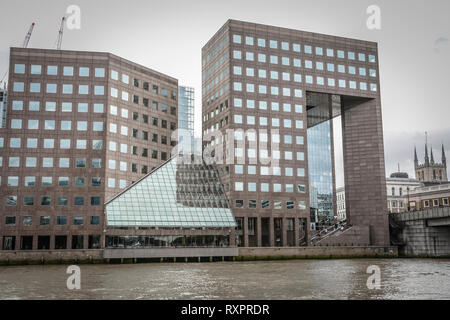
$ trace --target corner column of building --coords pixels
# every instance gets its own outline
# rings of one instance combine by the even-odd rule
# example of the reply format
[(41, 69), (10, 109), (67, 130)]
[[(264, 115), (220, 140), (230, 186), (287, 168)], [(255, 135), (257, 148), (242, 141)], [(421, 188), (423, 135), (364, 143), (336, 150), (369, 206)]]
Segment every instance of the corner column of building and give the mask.
[(343, 97), (342, 106), (342, 124), (344, 159), (345, 191), (347, 215), (347, 222), (353, 226), (369, 229), (370, 244), (384, 246), (389, 244), (389, 230), (387, 210), (387, 203), (382, 122), (380, 99), (357, 99)]
[(299, 218), (301, 218), (301, 216), (296, 216), (294, 220), (294, 233), (295, 245), (296, 247), (300, 246), (300, 232), (299, 228), (300, 228)]
[(274, 247), (275, 246), (274, 223), (274, 219), (273, 217), (269, 217), (269, 245), (270, 247)]
[(32, 246), (32, 250), (37, 250), (38, 248), (38, 235), (34, 234), (36, 235), (33, 235)]
[(243, 220), (243, 230), (244, 234), (243, 235), (243, 239), (244, 243), (243, 244), (244, 247), (248, 247), (249, 246), (248, 235), (248, 217), (244, 217)]
[(260, 216), (256, 218), (257, 224), (257, 243), (258, 247), (262, 247), (262, 232), (261, 221), (262, 217)]

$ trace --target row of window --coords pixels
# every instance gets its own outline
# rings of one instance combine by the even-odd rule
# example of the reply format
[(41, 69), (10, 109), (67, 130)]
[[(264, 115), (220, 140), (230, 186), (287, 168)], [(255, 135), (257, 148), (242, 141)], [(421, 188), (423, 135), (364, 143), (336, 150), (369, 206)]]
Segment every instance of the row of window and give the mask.
[[(272, 49), (288, 51), (292, 50), (294, 52), (298, 53), (302, 52), (302, 45), (298, 43), (290, 43), (287, 41), (283, 41), (273, 40), (269, 39), (268, 44), (268, 48)], [(258, 47), (265, 48), (267, 43), (266, 39), (260, 38), (255, 39), (251, 36), (245, 36), (234, 34), (233, 37), (233, 43), (239, 44), (243, 44), (250, 46), (256, 45)], [(332, 48), (326, 48), (315, 46), (314, 50), (315, 56), (323, 56), (325, 55), (332, 58), (336, 57), (340, 59), (345, 59), (346, 55), (344, 50), (336, 50)], [(353, 51), (347, 51), (347, 60), (357, 60), (361, 62), (366, 62), (366, 53), (359, 53), (357, 54)], [(313, 54), (313, 46), (309, 45), (303, 45), (303, 52), (307, 54)], [(368, 54), (368, 62), (372, 63), (376, 63), (376, 57), (372, 54)], [(245, 41), (243, 43), (242, 38), (244, 37)]]
[[(282, 121), (281, 122), (279, 118), (270, 118), (272, 127), (280, 127), (280, 123), (282, 123), (282, 127), (285, 128), (293, 128), (293, 122), (294, 124), (296, 129), (303, 129), (303, 120), (282, 119)], [(266, 117), (257, 117), (249, 115), (247, 115), (246, 118), (246, 124), (249, 125), (256, 125), (256, 118), (260, 119), (259, 120), (259, 126), (268, 126), (268, 118)], [(244, 124), (243, 119), (244, 121), (244, 117), (243, 115), (235, 114), (233, 119), (235, 124)]]
[[(249, 93), (268, 94), (268, 85), (256, 85), (251, 83), (233, 82), (233, 90), (237, 92), (243, 92), (245, 87), (245, 92)], [(281, 95), (285, 97), (289, 97), (302, 98), (302, 89), (281, 88), (281, 89), (277, 86), (270, 86), (270, 95), (277, 96)], [(336, 79), (332, 78), (327, 78), (327, 85), (330, 87), (336, 87), (336, 85), (340, 88), (347, 88), (347, 84), (349, 89), (358, 89), (358, 82), (352, 80), (338, 79), (336, 84)], [(315, 83), (313, 76), (307, 75), (305, 78), (305, 82), (308, 84), (315, 84), (325, 86), (325, 78), (317, 75)], [(359, 90), (365, 91), (369, 90), (368, 83), (366, 82), (359, 82)], [(370, 83), (370, 91), (377, 92), (377, 83)], [(298, 79), (301, 81), (301, 78)]]
[[(24, 107), (24, 102), (20, 100), (13, 100), (11, 106), (12, 111), (23, 111)], [(41, 111), (40, 101), (28, 101), (28, 111)], [(60, 108), (60, 112), (73, 112), (73, 106), (72, 102), (62, 102)], [(84, 102), (83, 103), (79, 102), (81, 103), (77, 103), (77, 111), (80, 113), (89, 113), (89, 104)], [(169, 111), (167, 104), (161, 104), (161, 108), (158, 107), (158, 102), (153, 101), (152, 110), (156, 111), (160, 110), (165, 113)], [(56, 102), (46, 101), (44, 111), (55, 112), (57, 108)], [(104, 113), (104, 104), (100, 103), (94, 103), (92, 109), (92, 113)], [(110, 109), (110, 114), (117, 116), (118, 114), (118, 107), (111, 104)], [(124, 108), (121, 108), (121, 117), (128, 119), (128, 109)], [(170, 111), (171, 115), (176, 115), (176, 107), (170, 107)], [(147, 119), (148, 119), (148, 115), (144, 115)], [(136, 120), (135, 115), (132, 119)], [(134, 112), (133, 115), (137, 114), (137, 112)]]
[[(291, 97), (292, 92), (293, 90), (293, 97), (297, 98), (301, 98), (303, 97), (301, 89), (297, 89), (285, 88), (281, 88), (277, 86), (270, 86), (270, 94), (276, 96), (281, 95), (285, 97)], [(248, 93), (256, 93), (256, 85), (252, 83), (245, 83), (245, 91)], [(242, 92), (244, 87), (242, 82), (238, 82), (234, 81), (233, 84), (233, 90), (238, 92)], [(258, 93), (261, 94), (267, 94), (268, 90), (268, 85), (257, 85)]]
[[(96, 85), (80, 84), (76, 92), (80, 95), (88, 95), (90, 91), (89, 89), (90, 85), (93, 90), (94, 95), (105, 95), (104, 86), (100, 85)], [(45, 83), (45, 94), (54, 94), (58, 93), (58, 84), (54, 83)], [(41, 93), (41, 83), (37, 82), (30, 82), (29, 87), (29, 93)], [(65, 94), (74, 94), (74, 85), (70, 84), (62, 84), (60, 93)], [(13, 84), (13, 92), (25, 92), (25, 83), (16, 81)]]
[[(250, 148), (248, 149), (247, 150), (247, 157), (250, 158), (257, 158), (257, 150), (255, 149)], [(281, 151), (279, 150), (272, 150), (272, 154), (270, 158), (280, 160), (281, 158)], [(269, 159), (269, 151), (263, 149), (262, 151), (260, 148), (259, 157), (262, 159)], [(244, 158), (244, 153), (243, 148), (235, 148), (235, 157), (240, 158)], [(284, 151), (284, 160), (293, 160), (293, 152), (291, 151)], [(296, 160), (299, 161), (304, 161), (304, 153), (302, 152), (296, 152)], [(300, 176), (304, 176), (304, 172), (302, 170), (303, 174), (303, 175)]]
[[(42, 206), (52, 206), (52, 196), (40, 196), (38, 204)], [(85, 196), (73, 196), (73, 206), (85, 206)], [(10, 195), (6, 197), (6, 206), (17, 206), (17, 195)], [(56, 204), (58, 206), (68, 206), (69, 201), (67, 196), (57, 196), (56, 199), (57, 199)], [(24, 196), (23, 200), (24, 206), (31, 206), (35, 205), (35, 200), (34, 196)], [(90, 196), (90, 206), (101, 206), (101, 196)]]
[[(439, 207), (440, 205), (439, 199), (433, 199), (432, 202), (433, 207)], [(449, 199), (447, 198), (442, 198), (442, 203), (444, 206), (448, 206), (449, 204)], [(430, 201), (432, 200), (424, 200), (423, 203), (424, 203), (424, 207), (430, 207)]]
[[(26, 120), (18, 119), (11, 119), (10, 124), (10, 129), (20, 129), (24, 128), (22, 123)], [(64, 131), (68, 131), (72, 130), (72, 120), (61, 120), (60, 123), (59, 129)], [(27, 129), (31, 130), (35, 130), (39, 129), (39, 120), (35, 119), (27, 119)], [(44, 130), (56, 130), (56, 120), (43, 120)], [(76, 130), (81, 131), (88, 131), (88, 121), (76, 121)], [(103, 131), (103, 121), (92, 121), (92, 131), (100, 132)]]
[[(285, 71), (281, 71), (269, 70), (269, 72), (265, 69), (257, 69), (255, 73), (255, 68), (247, 67), (243, 70), (243, 67), (239, 66), (233, 66), (233, 74), (238, 76), (257, 77), (261, 79), (281, 80), (286, 81), (302, 82), (302, 74), (298, 73), (293, 73)], [(362, 67), (357, 68), (353, 66), (348, 66), (347, 68), (349, 75), (357, 75), (357, 69), (359, 75), (364, 77), (368, 75), (374, 78), (376, 77), (376, 69), (369, 69), (368, 74), (366, 68)], [(332, 72), (336, 72), (334, 63), (327, 63), (327, 71)], [(321, 62), (316, 62), (316, 70), (324, 71), (324, 64)], [(337, 70), (340, 73), (346, 73), (346, 67), (343, 65), (338, 65)], [(307, 60), (305, 63), (305, 68), (312, 69), (312, 62)], [(299, 59), (296, 64), (300, 63)]]
[[(286, 184), (284, 185), (284, 189), (283, 191), (282, 184), (276, 183), (271, 184), (269, 183), (260, 183), (260, 192), (270, 192), (270, 185), (272, 185), (271, 191), (274, 192), (284, 192), (293, 193), (294, 191), (294, 184)], [(244, 182), (235, 182), (234, 185), (234, 191), (243, 191), (256, 192), (257, 190), (257, 183), (255, 182), (248, 182), (247, 184), (247, 188), (248, 189), (244, 190)], [(306, 193), (306, 186), (302, 184), (298, 184), (297, 187), (297, 192), (300, 193)]]
[[(250, 129), (246, 131), (240, 130), (235, 131), (234, 137), (236, 141), (244, 141), (244, 135), (249, 142), (257, 142), (257, 136), (256, 132)], [(275, 143), (279, 144), (281, 140), (280, 139), (281, 135), (277, 133), (270, 135), (271, 139), (271, 143)], [(293, 144), (293, 135), (283, 135), (283, 144)], [(268, 142), (269, 135), (264, 132), (259, 133), (259, 142)], [(295, 136), (295, 144), (300, 145), (304, 144), (304, 136)]]
[[(42, 157), (41, 162), (41, 168), (54, 168), (54, 157)], [(19, 168), (21, 165), (21, 157), (9, 157), (8, 167), (13, 168)], [(25, 167), (34, 168), (38, 167), (38, 161), (36, 157), (25, 157)], [(58, 165), (59, 168), (70, 168), (70, 162), (71, 158), (59, 158)], [(75, 158), (75, 168), (87, 168), (86, 162), (87, 164), (86, 158)], [(92, 158), (91, 168), (102, 168), (102, 159), (98, 158)], [(114, 161), (114, 168), (115, 166), (115, 160), (108, 160), (110, 161)], [(126, 167), (126, 162), (124, 162), (124, 163)]]
[[(121, 78), (121, 82), (125, 84), (129, 84), (130, 82), (129, 75), (125, 74), (122, 73)], [(119, 80), (119, 75), (118, 71), (114, 70), (111, 70), (111, 79), (114, 80)], [(134, 78), (133, 81), (133, 86), (137, 88), (141, 88), (141, 80)], [(149, 91), (150, 86), (149, 83), (150, 82), (142, 81), (142, 87), (145, 91)], [(168, 97), (169, 93), (168, 89), (162, 87), (160, 91), (162, 96), (167, 97)], [(170, 97), (173, 101), (177, 99), (177, 94), (174, 90), (170, 92)], [(155, 94), (159, 94), (159, 88), (157, 85), (153, 85), (152, 88), (152, 92)]]
[[(271, 175), (280, 176), (282, 175), (282, 169), (281, 167), (277, 167), (261, 166), (260, 169), (260, 175), (265, 176)], [(252, 175), (256, 175), (257, 173), (257, 169), (255, 165), (248, 165), (247, 168), (247, 174)], [(244, 165), (234, 165), (234, 173), (240, 175), (240, 174), (244, 174)], [(284, 175), (292, 177), (294, 172), (294, 168), (290, 167), (284, 167)], [(303, 168), (296, 168), (297, 177), (305, 177), (305, 169)]]
[[(84, 187), (89, 186), (94, 187), (98, 187), (102, 185), (102, 177), (92, 177), (89, 179), (85, 177), (73, 177), (73, 186), (78, 187)], [(24, 187), (33, 187), (37, 186), (37, 178), (34, 176), (24, 176)], [(61, 176), (57, 178), (56, 185), (60, 187), (70, 187), (70, 177), (65, 176)], [(53, 187), (53, 177), (49, 176), (41, 176), (41, 187)], [(8, 176), (8, 186), (13, 187), (19, 187), (19, 176)], [(108, 178), (107, 183), (108, 188), (116, 188), (116, 178)], [(128, 182), (124, 179), (119, 179), (119, 188), (124, 189)]]
[[(38, 138), (26, 138), (26, 146), (21, 144), (22, 138), (10, 138), (9, 148), (20, 148), (37, 149), (39, 144), (38, 142)], [(42, 142), (41, 147), (45, 149), (51, 149), (55, 148), (55, 139), (51, 138), (46, 139), (41, 139)], [(89, 140), (83, 139), (74, 139), (75, 147), (77, 149), (87, 149), (88, 143)], [(70, 149), (72, 141), (71, 139), (59, 139), (59, 149)], [(97, 140), (93, 139), (91, 143), (92, 150), (102, 150), (103, 146), (103, 140)], [(0, 138), (0, 148), (4, 148), (4, 138)]]
[[(20, 119), (11, 119), (10, 124), (10, 129), (26, 129), (23, 125), (24, 120)], [(27, 119), (27, 129), (32, 130), (38, 130), (41, 121), (37, 119)], [(72, 131), (72, 120), (61, 120), (60, 123), (59, 129), (63, 131)], [(43, 120), (44, 130), (56, 130), (56, 120)], [(81, 120), (83, 121), (76, 121), (76, 131), (88, 131), (88, 121)], [(97, 132), (103, 131), (103, 121), (92, 121), (92, 131)], [(114, 133), (118, 133), (118, 125), (114, 123), (109, 123), (109, 132)], [(121, 124), (120, 129), (120, 134), (128, 137), (128, 127)], [(168, 121), (164, 119), (161, 119), (161, 128), (168, 128)], [(152, 117), (152, 125), (158, 128), (158, 118)], [(176, 122), (170, 122), (170, 128), (172, 131), (176, 130)], [(133, 137), (136, 138), (138, 137), (138, 129), (133, 129)], [(146, 135), (148, 138), (148, 131), (142, 131), (147, 133)]]
[[(25, 64), (14, 64), (14, 74), (24, 74), (28, 73), (32, 75), (42, 75), (42, 65), (38, 65), (32, 64), (29, 67), (29, 71), (27, 72)], [(43, 70), (46, 70), (46, 75), (54, 76), (58, 76), (58, 65), (47, 65), (45, 69), (45, 65)], [(77, 74), (80, 77), (90, 77), (90, 67), (79, 67)], [(61, 74), (64, 76), (74, 76), (74, 72), (75, 70), (73, 66), (62, 66), (63, 73)], [(94, 68), (94, 76), (100, 78), (105, 77), (105, 68), (98, 67)]]
[[(298, 68), (302, 68), (302, 60), (298, 58), (282, 57), (275, 55), (270, 55), (268, 60), (266, 54), (260, 53), (256, 55), (252, 52), (245, 52), (245, 60), (251, 62), (255, 61), (255, 55), (256, 57), (256, 61), (262, 63), (269, 63), (274, 65), (278, 65), (281, 61), (281, 66), (292, 66)], [(336, 72), (335, 63), (328, 63), (320, 61), (304, 60), (303, 67), (307, 69), (313, 69), (315, 64), (315, 69), (319, 71), (325, 71), (325, 65), (326, 67), (326, 71), (331, 72)], [(367, 76), (367, 68), (363, 67), (358, 67), (349, 65), (347, 68), (349, 74), (356, 75), (356, 71), (358, 70), (360, 76)], [(238, 60), (242, 60), (242, 51), (238, 50), (233, 50), (233, 59)], [(242, 66), (233, 66), (234, 74), (242, 75)], [(338, 64), (337, 69), (338, 73), (346, 73), (346, 66)], [(372, 77), (376, 77), (376, 69), (369, 68), (369, 75)], [(250, 76), (254, 76), (254, 68), (245, 68), (247, 69), (253, 70)], [(279, 72), (277, 71), (270, 71), (270, 73)], [(263, 70), (264, 72), (267, 70)]]
[[(288, 209), (295, 209), (295, 202), (297, 201), (291, 200), (284, 201), (278, 200), (273, 200), (273, 209), (284, 209), (283, 205), (285, 204), (285, 208)], [(271, 200), (260, 200), (260, 206), (259, 208), (265, 209), (269, 209), (271, 208), (270, 203), (271, 205)], [(258, 201), (256, 200), (248, 200), (248, 203), (247, 208), (252, 209), (257, 209), (258, 207)], [(306, 201), (304, 200), (300, 200), (298, 201), (297, 202), (297, 208), (301, 210), (306, 210)], [(245, 208), (244, 201), (245, 200), (235, 200), (235, 208)]]
[[(121, 161), (110, 159), (108, 161), (108, 169), (114, 170), (118, 169), (121, 171), (128, 171), (128, 163), (125, 161)], [(43, 157), (41, 161), (41, 168), (55, 168), (53, 157)], [(35, 157), (25, 157), (25, 168), (34, 168), (38, 167), (38, 159)], [(17, 168), (21, 167), (21, 157), (9, 157), (8, 168)], [(59, 158), (58, 164), (58, 168), (70, 168), (70, 158)], [(75, 168), (87, 168), (86, 158), (75, 158)], [(102, 168), (102, 159), (98, 158), (93, 158), (91, 164), (92, 169)], [(10, 176), (8, 179), (8, 186), (18, 186), (18, 177), (14, 176)], [(151, 159), (158, 159), (158, 150), (152, 150), (151, 155)], [(166, 152), (161, 152), (161, 160), (167, 160), (168, 156)], [(132, 163), (132, 172), (138, 172), (137, 167), (139, 165)], [(144, 148), (142, 154), (143, 157), (148, 157), (148, 149)], [(0, 158), (0, 166), (2, 166), (2, 158)], [(148, 173), (143, 170), (142, 168), (142, 173)], [(146, 168), (145, 171), (147, 170), (147, 166), (142, 166)]]
[[(17, 223), (17, 216), (5, 216), (5, 226), (15, 226)], [(33, 216), (21, 216), (21, 224), (24, 226), (33, 226)], [(68, 216), (55, 216), (55, 224), (60, 226), (68, 224)], [(51, 225), (51, 216), (39, 216), (39, 225)], [(74, 216), (72, 221), (72, 225), (84, 225), (85, 216)], [(89, 225), (100, 225), (100, 216), (89, 216)]]
[[(34, 236), (24, 235), (20, 237), (19, 250), (31, 250), (35, 249), (42, 250), (57, 249), (55, 250), (68, 249), (68, 241), (69, 237), (65, 235), (54, 235), (54, 246), (50, 249), (51, 239), (50, 241), (51, 235), (37, 235), (37, 248), (34, 248), (33, 241)], [(16, 236), (4, 236), (2, 248), (4, 250), (16, 250)], [(83, 235), (72, 235), (71, 240), (71, 249), (84, 249), (85, 247)], [(101, 246), (100, 242), (101, 236), (99, 235), (88, 235), (87, 238), (88, 249), (99, 249)], [(59, 219), (57, 216), (57, 225), (67, 225), (67, 218), (64, 216), (59, 216)], [(79, 222), (78, 218), (77, 225)]]

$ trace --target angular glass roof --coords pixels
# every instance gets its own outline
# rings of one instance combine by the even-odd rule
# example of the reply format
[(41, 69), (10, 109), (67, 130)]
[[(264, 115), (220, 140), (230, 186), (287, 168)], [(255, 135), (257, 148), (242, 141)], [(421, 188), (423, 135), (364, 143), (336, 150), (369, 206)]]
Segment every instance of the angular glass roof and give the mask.
[(217, 170), (212, 165), (207, 165), (201, 160), (194, 164), (183, 163), (181, 157), (174, 157), (162, 165), (105, 204), (107, 227), (114, 227), (235, 227), (235, 223)]

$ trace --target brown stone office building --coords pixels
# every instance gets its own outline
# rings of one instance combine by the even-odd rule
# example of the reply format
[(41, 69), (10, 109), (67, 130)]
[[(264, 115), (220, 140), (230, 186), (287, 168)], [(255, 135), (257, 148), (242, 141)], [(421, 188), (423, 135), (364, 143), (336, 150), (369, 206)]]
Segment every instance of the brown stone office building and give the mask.
[(204, 144), (207, 152), (219, 158), (222, 149), (225, 159), (219, 168), (237, 225), (237, 243), (241, 246), (298, 246), (308, 243), (309, 232), (317, 220), (331, 219), (335, 215), (334, 160), (332, 118), (340, 115), (342, 119), (347, 220), (352, 227), (338, 242), (357, 245), (389, 245), (384, 156), (378, 63), (378, 51), (376, 43), (245, 22), (230, 20), (202, 47), (202, 125)]
[(0, 173), (1, 177), (0, 194), (0, 248), (5, 250), (32, 249), (62, 249), (101, 248), (104, 243), (104, 203), (168, 159), (175, 141), (170, 138), (177, 126), (177, 105), (178, 81), (171, 77), (108, 53), (56, 50), (11, 48), (6, 128), (0, 130)]

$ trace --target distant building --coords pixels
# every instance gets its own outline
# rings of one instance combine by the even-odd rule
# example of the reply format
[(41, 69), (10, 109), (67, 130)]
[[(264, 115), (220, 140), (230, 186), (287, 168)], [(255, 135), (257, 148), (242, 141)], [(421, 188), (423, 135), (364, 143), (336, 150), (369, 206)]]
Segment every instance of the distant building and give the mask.
[(400, 212), (407, 211), (407, 198), (411, 191), (418, 187), (422, 186), (422, 183), (416, 179), (409, 178), (408, 174), (404, 172), (397, 172), (390, 175), (390, 177), (386, 179), (387, 196), (388, 208), (389, 212), (396, 213)]
[(419, 187), (410, 192), (408, 201), (409, 201), (409, 205), (410, 211), (413, 211), (426, 209), (447, 206), (449, 206), (450, 192), (450, 183), (445, 184), (426, 186)]
[(345, 196), (345, 187), (340, 187), (336, 189), (336, 198), (337, 216), (337, 220), (340, 221), (346, 220), (346, 215)]
[(427, 185), (433, 184), (437, 184), (445, 182), (448, 182), (447, 173), (447, 167), (444, 147), (442, 144), (442, 160), (440, 164), (434, 161), (433, 151), (431, 147), (431, 154), (429, 159), (428, 152), (428, 146), (429, 145), (425, 144), (425, 160), (423, 164), (419, 164), (416, 148), (414, 151), (414, 162), (416, 179), (417, 179)]

